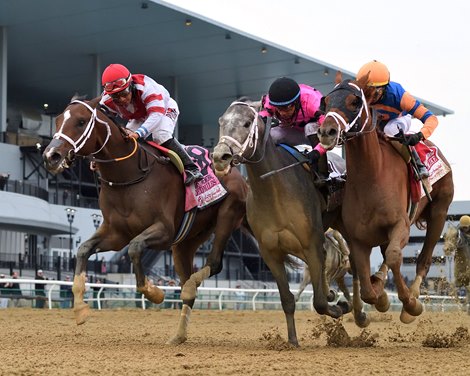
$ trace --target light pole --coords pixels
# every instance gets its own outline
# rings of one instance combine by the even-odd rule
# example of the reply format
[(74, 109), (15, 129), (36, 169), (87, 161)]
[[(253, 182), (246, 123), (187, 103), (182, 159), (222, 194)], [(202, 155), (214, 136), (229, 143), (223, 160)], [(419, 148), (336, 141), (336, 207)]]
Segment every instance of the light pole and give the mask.
[[(95, 231), (97, 231), (101, 223), (102, 217), (102, 215), (94, 213), (94, 214), (91, 215), (95, 229)], [(95, 280), (96, 278), (97, 271), (98, 265), (98, 255), (99, 254), (95, 253), (95, 265), (94, 269), (95, 273)]]
[(72, 208), (67, 208), (65, 209), (67, 216), (67, 217), (69, 224), (69, 260), (71, 260), (72, 256), (73, 243), (72, 236), (72, 223), (73, 223), (76, 210)]

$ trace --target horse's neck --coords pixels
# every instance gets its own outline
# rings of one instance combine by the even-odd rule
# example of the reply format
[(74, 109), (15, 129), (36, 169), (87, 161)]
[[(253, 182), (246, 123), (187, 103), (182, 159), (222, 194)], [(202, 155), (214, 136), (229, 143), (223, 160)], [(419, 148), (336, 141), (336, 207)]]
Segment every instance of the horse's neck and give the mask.
[(373, 131), (372, 132), (359, 134), (356, 138), (348, 140), (345, 147), (346, 153), (346, 166), (348, 173), (348, 180), (371, 181), (379, 180), (380, 176), (383, 172), (384, 166), (384, 151), (380, 144), (377, 132)]

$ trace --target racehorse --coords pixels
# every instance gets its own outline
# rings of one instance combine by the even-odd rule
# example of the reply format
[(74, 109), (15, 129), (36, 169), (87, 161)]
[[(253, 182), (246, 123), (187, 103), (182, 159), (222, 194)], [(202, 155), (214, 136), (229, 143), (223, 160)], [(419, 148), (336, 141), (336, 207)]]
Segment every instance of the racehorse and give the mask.
[[(322, 221), (322, 197), (314, 185), (311, 173), (299, 165), (286, 169), (263, 180), (261, 176), (292, 164), (295, 160), (289, 153), (279, 150), (270, 134), (269, 120), (267, 126), (258, 114), (260, 102), (236, 102), (232, 103), (219, 119), (219, 143), (214, 147), (213, 157), (216, 174), (223, 175), (230, 172), (233, 165), (241, 162), (245, 164), (251, 189), (247, 199), (247, 216), (248, 222), (258, 242), (261, 255), (276, 280), (287, 323), (288, 343), (298, 346), (294, 317), (295, 307), (295, 299), (289, 288), (286, 270), (284, 264), (290, 254), (303, 260), (309, 267), (314, 293), (314, 307), (318, 313), (337, 318), (350, 310), (350, 304), (328, 305), (327, 296), (329, 289), (325, 276), (324, 233), (337, 216), (327, 214)], [(358, 299), (354, 303), (354, 311), (356, 322), (361, 326), (368, 326), (368, 318), (362, 310), (362, 302)]]
[[(324, 245), (325, 251), (325, 259), (326, 277), (328, 285), (331, 285), (331, 282), (335, 281), (347, 301), (351, 302), (351, 298), (349, 290), (345, 283), (345, 276), (348, 271), (351, 275), (352, 273), (349, 260), (349, 248), (345, 240), (337, 230), (329, 229), (325, 232), (325, 241)], [(310, 272), (307, 265), (304, 270), (303, 279), (295, 296), (295, 300), (299, 301), (301, 294), (311, 282)], [(336, 292), (330, 289), (329, 293), (327, 297), (328, 301), (333, 301), (336, 297)]]
[[(346, 237), (351, 250), (351, 260), (360, 278), (361, 298), (366, 302), (376, 306), (379, 311), (387, 310), (389, 306), (388, 298), (384, 290), (384, 280), (388, 267), (392, 270), (399, 298), (404, 306), (400, 317), (402, 322), (410, 322), (422, 312), (422, 306), (418, 299), (422, 280), (426, 277), (432, 262), (432, 253), (445, 224), (448, 208), (452, 200), (454, 190), (451, 170), (443, 155), (430, 141), (426, 140), (424, 144), (433, 148), (434, 159), (443, 161), (444, 175), (432, 185), (431, 202), (424, 196), (418, 200), (414, 216), (411, 220), (407, 211), (411, 186), (407, 165), (404, 160), (383, 134), (377, 130), (376, 111), (371, 112), (369, 101), (372, 89), (366, 86), (368, 77), (358, 81), (342, 81), (340, 76), (336, 86), (324, 99), (325, 119), (319, 130), (320, 141), (325, 148), (330, 149), (340, 143), (344, 143), (346, 152), (347, 178), (342, 208), (342, 216)], [(417, 260), (416, 275), (409, 289), (400, 273), (400, 267), (402, 263), (402, 250), (409, 240), (410, 226), (413, 222), (421, 229), (426, 228), (425, 242)], [(370, 253), (373, 246), (381, 246), (385, 261), (379, 272), (370, 278)]]
[[(90, 158), (95, 161), (100, 174), (101, 184), (99, 203), (103, 216), (103, 222), (94, 234), (79, 247), (73, 286), (75, 314), (77, 324), (84, 323), (89, 314), (89, 306), (82, 301), (85, 290), (86, 267), (87, 261), (94, 253), (121, 249), (129, 243), (128, 253), (134, 266), (137, 290), (151, 301), (158, 304), (163, 301), (164, 293), (144, 275), (141, 263), (141, 255), (146, 248), (158, 251), (172, 249), (175, 268), (183, 286), (181, 296), (183, 303), (177, 334), (168, 342), (175, 344), (186, 341), (189, 316), (195, 300), (197, 286), (205, 279), (221, 271), (223, 251), (233, 230), (239, 227), (245, 215), (245, 205), (248, 188), (245, 180), (238, 170), (234, 170), (222, 180), (228, 194), (202, 209), (185, 213), (185, 190), (181, 173), (177, 169), (161, 151), (127, 137), (125, 131), (108, 117), (99, 105), (100, 98), (84, 101), (72, 98), (71, 102), (56, 120), (56, 132), (43, 154), (46, 167), (52, 173), (57, 173), (70, 166), (77, 155)], [(212, 249), (203, 268), (193, 275), (193, 258), (197, 248), (215, 232)]]
[(449, 225), (444, 237), (445, 240), (444, 245), (444, 253), (448, 256), (454, 255), (454, 264), (455, 286), (457, 288), (464, 287), (466, 291), (466, 295), (467, 313), (470, 313), (470, 238), (470, 234), (464, 232), (460, 229), (455, 228), (453, 225)]

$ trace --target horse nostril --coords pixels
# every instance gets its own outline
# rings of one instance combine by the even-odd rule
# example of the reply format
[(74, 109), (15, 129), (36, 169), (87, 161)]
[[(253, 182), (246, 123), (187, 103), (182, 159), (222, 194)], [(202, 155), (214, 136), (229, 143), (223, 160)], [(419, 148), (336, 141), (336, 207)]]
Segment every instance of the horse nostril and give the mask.
[(224, 161), (230, 160), (232, 157), (233, 156), (229, 153), (226, 153), (222, 155), (221, 159)]
[(331, 128), (328, 133), (329, 136), (336, 136), (337, 134), (337, 130), (335, 128)]

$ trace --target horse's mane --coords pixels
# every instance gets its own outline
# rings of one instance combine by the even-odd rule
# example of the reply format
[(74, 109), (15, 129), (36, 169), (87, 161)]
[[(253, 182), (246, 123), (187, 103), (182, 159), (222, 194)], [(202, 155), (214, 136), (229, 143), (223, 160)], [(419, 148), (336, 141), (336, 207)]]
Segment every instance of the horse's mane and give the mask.
[(253, 101), (250, 97), (246, 96), (241, 96), (243, 97), (240, 97), (235, 101), (231, 103), (238, 102), (240, 102), (245, 103), (254, 108), (258, 111), (261, 109), (261, 100), (255, 101)]

